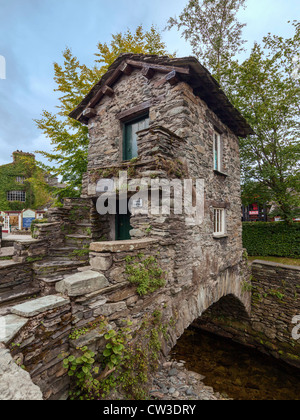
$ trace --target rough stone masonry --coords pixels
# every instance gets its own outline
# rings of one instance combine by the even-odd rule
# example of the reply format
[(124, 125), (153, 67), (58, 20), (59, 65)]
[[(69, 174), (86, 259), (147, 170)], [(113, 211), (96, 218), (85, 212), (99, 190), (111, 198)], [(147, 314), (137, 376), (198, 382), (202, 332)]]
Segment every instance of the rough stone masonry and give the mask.
[[(245, 136), (253, 132), (241, 115), (235, 110), (210, 74), (194, 58), (178, 59), (128, 54), (120, 56), (71, 115), (88, 126), (90, 142), (87, 173), (84, 177), (83, 196), (78, 200), (67, 199), (63, 208), (51, 210), (47, 225), (35, 227), (35, 239), (40, 241), (44, 250), (36, 262), (28, 262), (29, 255), (36, 250), (34, 244), (16, 249), (16, 261), (26, 260), (32, 270), (31, 279), (38, 290), (36, 298), (26, 302), (14, 302), (5, 313), (4, 320), (8, 326), (12, 315), (18, 316), (18, 329), (6, 328), (3, 341), (15, 360), (29, 372), (34, 383), (42, 389), (44, 399), (65, 398), (71, 382), (58, 356), (87, 344), (99, 352), (103, 347), (103, 337), (89, 326), (100, 317), (105, 317), (111, 328), (118, 328), (126, 318), (132, 320), (132, 327), (137, 329), (144, 318), (158, 310), (162, 313), (162, 322), (168, 326), (167, 334), (161, 337), (163, 355), (167, 355), (187, 327), (212, 305), (224, 297), (233, 296), (241, 309), (237, 314), (249, 318), (251, 310), (250, 272), (243, 258), (242, 240), (239, 141), (237, 136)], [(187, 224), (185, 214), (161, 214), (157, 215), (132, 213), (130, 219), (130, 240), (117, 240), (116, 216), (110, 214), (101, 216), (96, 211), (97, 192), (96, 187), (100, 178), (117, 178), (120, 170), (127, 171), (129, 180), (143, 177), (173, 180), (204, 179), (204, 221), (200, 224)], [(137, 286), (129, 282), (126, 266), (128, 260), (139, 256), (152, 257), (165, 275), (165, 284), (153, 292), (142, 296), (137, 291)], [(146, 116), (150, 127), (136, 133), (138, 156), (124, 162), (124, 128), (131, 122)], [(72, 331), (85, 328), (89, 331), (78, 340), (70, 338)], [(216, 213), (225, 215), (221, 233), (216, 231)], [(219, 167), (215, 168), (216, 137), (220, 140), (218, 144)], [(90, 252), (89, 264), (86, 257), (78, 261), (78, 255), (83, 256)]]

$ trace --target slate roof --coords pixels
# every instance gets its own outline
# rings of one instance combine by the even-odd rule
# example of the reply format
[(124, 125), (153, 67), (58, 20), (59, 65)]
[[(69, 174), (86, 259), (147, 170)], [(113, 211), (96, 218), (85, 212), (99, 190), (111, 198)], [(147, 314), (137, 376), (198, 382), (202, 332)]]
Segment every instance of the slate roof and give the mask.
[(83, 123), (88, 123), (83, 115), (83, 111), (91, 106), (92, 108), (102, 99), (104, 86), (112, 87), (123, 73), (121, 69), (125, 62), (140, 68), (151, 66), (156, 66), (156, 71), (162, 71), (167, 73), (173, 70), (177, 71), (181, 80), (189, 84), (193, 89), (195, 95), (199, 96), (220, 119), (228, 127), (238, 136), (243, 137), (254, 134), (253, 130), (238, 110), (234, 107), (225, 94), (218, 83), (212, 76), (208, 70), (194, 57), (176, 58), (170, 58), (166, 56), (161, 56), (137, 54), (130, 54), (126, 53), (119, 56), (100, 80), (96, 83), (88, 94), (76, 108), (71, 112), (69, 116)]

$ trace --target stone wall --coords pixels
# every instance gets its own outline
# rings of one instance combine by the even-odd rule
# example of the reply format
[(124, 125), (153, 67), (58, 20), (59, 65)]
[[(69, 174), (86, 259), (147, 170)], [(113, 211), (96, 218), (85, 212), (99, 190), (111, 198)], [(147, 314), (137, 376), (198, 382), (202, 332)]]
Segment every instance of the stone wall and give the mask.
[(22, 263), (17, 263), (9, 260), (7, 261), (1, 261), (0, 268), (0, 315), (5, 315), (9, 310), (9, 306), (18, 301), (24, 299), (31, 297), (39, 293), (39, 287), (34, 281), (32, 263), (28, 262)]
[(233, 302), (223, 298), (218, 304), (212, 307), (199, 319), (195, 322), (194, 326), (220, 334), (271, 355), (299, 368), (300, 368), (300, 342), (293, 339), (292, 332), (296, 325), (292, 322), (294, 317), (300, 315), (299, 285), (300, 281), (300, 267), (283, 265), (264, 261), (255, 261), (252, 267), (252, 287), (251, 317), (248, 321), (235, 314)]
[[(217, 302), (222, 296), (233, 294), (247, 313), (249, 295), (242, 290), (240, 279), (244, 272), (241, 265), (225, 270), (216, 277), (208, 277), (205, 282), (198, 283), (196, 273), (193, 278), (184, 277), (177, 277), (176, 266), (175, 246), (153, 238), (115, 242), (98, 242), (91, 244), (91, 265), (84, 268), (79, 268), (77, 273), (66, 277), (56, 284), (56, 294), (33, 299), (10, 307), (9, 313), (1, 317), (0, 340), (10, 351), (16, 363), (24, 368), (30, 375), (34, 383), (39, 386), (45, 399), (56, 399), (67, 398), (70, 385), (70, 379), (61, 362), (65, 355), (76, 354), (78, 348), (86, 345), (100, 355), (105, 345), (105, 340), (97, 328), (98, 322), (105, 320), (108, 329), (117, 329), (124, 325), (124, 321), (128, 320), (132, 322), (132, 331), (138, 334), (143, 322), (155, 313), (161, 313), (161, 322), (164, 327), (164, 333), (159, 335), (162, 355), (166, 356), (187, 327), (213, 303)], [(128, 265), (137, 264), (138, 268), (143, 260), (153, 258), (153, 267), (158, 268), (163, 273), (164, 283), (152, 290), (148, 290), (144, 293), (138, 292), (138, 284), (130, 282)]]
[[(114, 96), (110, 97), (104, 96), (96, 109), (97, 115), (89, 120), (89, 131), (90, 141), (88, 159), (88, 172), (85, 178), (84, 196), (97, 200), (96, 184), (99, 179), (117, 177), (120, 170), (128, 170), (129, 178), (145, 177), (170, 180), (179, 179), (203, 179), (205, 184), (204, 211), (204, 219), (201, 225), (187, 226), (184, 216), (172, 214), (160, 216), (133, 214), (131, 218), (132, 231), (130, 233), (132, 238), (158, 238), (175, 245), (175, 263), (176, 279), (180, 277), (190, 285), (193, 277), (197, 276), (199, 284), (206, 281), (207, 277), (216, 276), (225, 270), (240, 264), (242, 252), (242, 230), (240, 212), (241, 205), (240, 192), (240, 166), (238, 138), (231, 132), (200, 98), (194, 95), (193, 90), (187, 83), (182, 82), (172, 87), (159, 72), (150, 80), (146, 79), (139, 70), (134, 70), (130, 76), (123, 75), (114, 86)], [(146, 102), (149, 103), (150, 128), (138, 133), (139, 158), (134, 162), (122, 162), (123, 123), (118, 118), (119, 113)], [(226, 219), (227, 231), (223, 238), (214, 238), (213, 233), (214, 207), (226, 209)], [(222, 174), (213, 170), (213, 141), (215, 130), (222, 134), (223, 152)], [(103, 225), (108, 228), (114, 224), (113, 216), (110, 221), (103, 219)], [(108, 240), (115, 239), (111, 230)]]

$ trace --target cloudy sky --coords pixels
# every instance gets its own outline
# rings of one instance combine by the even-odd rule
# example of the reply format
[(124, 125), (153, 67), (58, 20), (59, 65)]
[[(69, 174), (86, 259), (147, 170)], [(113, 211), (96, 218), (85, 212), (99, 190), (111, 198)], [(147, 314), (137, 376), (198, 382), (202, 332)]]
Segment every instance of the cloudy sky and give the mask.
[[(50, 142), (36, 127), (33, 119), (39, 117), (43, 109), (54, 111), (57, 104), (57, 94), (53, 91), (55, 87), (53, 80), (53, 62), (62, 62), (62, 52), (68, 45), (81, 62), (88, 65), (92, 64), (97, 42), (109, 42), (112, 34), (126, 31), (127, 27), (133, 31), (141, 22), (146, 30), (154, 23), (160, 29), (164, 28), (169, 17), (180, 14), (188, 0), (112, 0), (0, 0), (0, 56), (4, 56), (6, 61), (6, 80), (0, 79), (0, 165), (11, 162), (11, 153), (17, 149), (29, 152), (37, 150), (51, 150)], [(286, 37), (292, 34), (288, 20), (300, 19), (300, 0), (248, 0), (248, 8), (240, 14), (240, 20), (248, 25), (243, 34), (248, 41), (249, 47), (269, 32)], [(191, 48), (175, 29), (169, 32), (163, 32), (163, 37), (169, 51), (177, 51), (177, 56), (186, 56), (191, 54)]]

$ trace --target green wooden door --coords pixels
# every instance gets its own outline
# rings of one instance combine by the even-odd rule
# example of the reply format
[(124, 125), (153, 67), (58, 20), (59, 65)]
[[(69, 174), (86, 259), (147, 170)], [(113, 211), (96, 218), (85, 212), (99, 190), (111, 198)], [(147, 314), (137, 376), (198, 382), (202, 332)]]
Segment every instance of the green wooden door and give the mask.
[(124, 130), (123, 149), (123, 160), (125, 161), (130, 160), (138, 156), (137, 137), (137, 132), (145, 129), (149, 128), (149, 117), (148, 116), (135, 120), (125, 124)]
[(131, 239), (130, 232), (131, 229), (132, 231), (132, 228), (130, 224), (130, 214), (122, 215), (117, 214), (116, 217), (116, 240), (127, 240)]
[[(130, 220), (131, 214), (129, 211), (128, 206), (129, 200), (126, 200), (126, 202), (121, 204), (119, 200), (117, 202), (117, 207), (116, 209), (117, 211), (115, 219), (116, 223), (115, 228), (115, 233), (116, 231), (115, 238), (117, 240), (127, 240), (131, 239), (130, 232), (133, 228), (130, 224)], [(126, 214), (120, 214), (120, 208), (121, 206), (124, 210), (124, 204), (126, 204), (127, 212)]]

